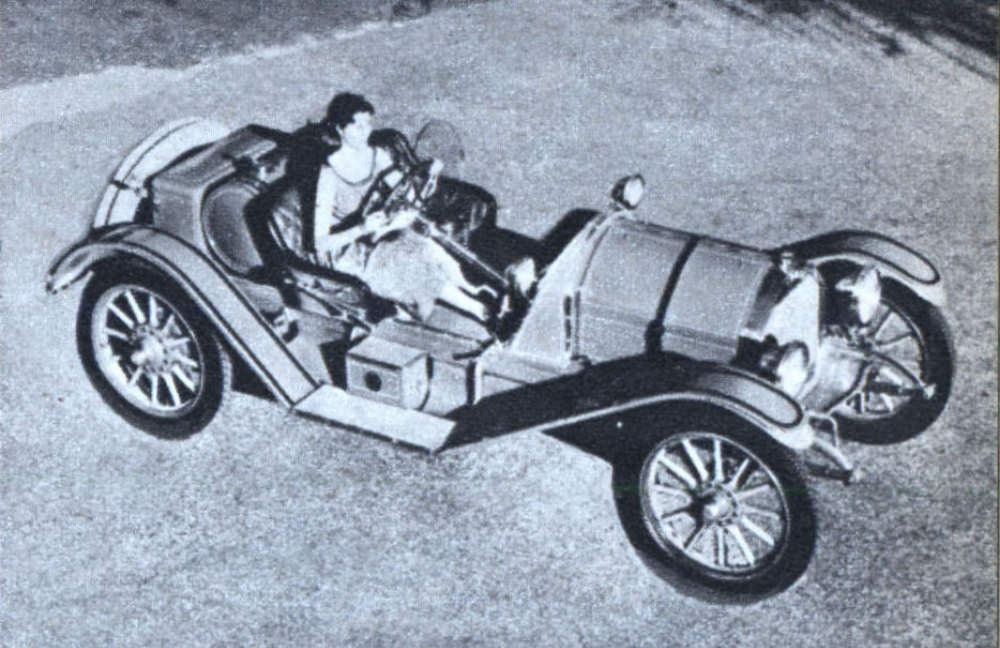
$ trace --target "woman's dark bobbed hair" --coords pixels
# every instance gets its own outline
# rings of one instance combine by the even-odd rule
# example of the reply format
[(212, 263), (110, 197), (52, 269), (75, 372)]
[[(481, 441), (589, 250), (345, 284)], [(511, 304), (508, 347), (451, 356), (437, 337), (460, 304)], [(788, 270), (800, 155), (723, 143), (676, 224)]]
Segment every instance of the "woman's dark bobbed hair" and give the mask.
[(350, 124), (357, 113), (367, 113), (374, 114), (375, 110), (373, 105), (361, 95), (348, 92), (343, 92), (335, 95), (329, 103), (327, 109), (324, 122), (333, 132), (338, 128), (343, 128)]

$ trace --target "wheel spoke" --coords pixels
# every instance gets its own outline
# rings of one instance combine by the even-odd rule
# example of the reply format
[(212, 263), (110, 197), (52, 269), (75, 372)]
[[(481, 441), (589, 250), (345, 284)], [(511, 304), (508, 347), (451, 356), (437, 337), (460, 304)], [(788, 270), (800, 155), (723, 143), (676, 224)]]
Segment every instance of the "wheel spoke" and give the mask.
[(769, 518), (777, 521), (781, 521), (782, 517), (780, 513), (770, 510), (747, 504), (741, 504), (741, 508), (744, 513), (751, 513), (760, 516)]
[(717, 438), (713, 438), (713, 478), (716, 483), (722, 483), (724, 479), (722, 457), (722, 445), (721, 440)]
[(131, 290), (125, 290), (124, 294), (134, 315), (136, 320), (141, 324), (146, 322), (145, 314), (143, 312), (135, 298)]
[(885, 393), (881, 392), (875, 392), (878, 399), (884, 407), (883, 413), (890, 414), (894, 411), (895, 407), (892, 401)]
[(150, 377), (151, 386), (150, 391), (150, 400), (154, 405), (159, 404), (158, 395), (159, 376), (156, 374), (152, 374)]
[(178, 364), (174, 364), (171, 370), (172, 374), (190, 391), (194, 392), (196, 390), (194, 381), (192, 380)]
[(140, 368), (136, 368), (128, 379), (128, 385), (134, 388), (137, 384), (139, 379), (143, 373), (143, 372)]
[(164, 374), (162, 377), (166, 385), (172, 402), (175, 407), (181, 405), (181, 399), (177, 389), (177, 387), (172, 374)]
[(706, 526), (699, 524), (688, 538), (683, 544), (683, 548), (687, 550), (694, 546), (701, 538), (704, 534), (707, 528)]
[(885, 349), (886, 347), (894, 345), (906, 340), (914, 339), (914, 336), (908, 331), (883, 341), (875, 340), (875, 345), (880, 349)]
[(117, 306), (114, 303), (108, 302), (108, 309), (113, 313), (130, 329), (135, 328), (135, 323), (131, 317), (126, 314)]
[(689, 439), (683, 439), (681, 444), (690, 462), (697, 474), (699, 482), (703, 482), (708, 480), (708, 474), (703, 462), (696, 449)]
[(893, 314), (893, 310), (886, 305), (883, 304), (884, 311), (880, 314), (876, 320), (871, 323), (872, 329), (870, 335), (870, 339), (875, 339), (882, 330)]
[(716, 526), (714, 531), (716, 550), (716, 564), (723, 567), (726, 567), (726, 553), (725, 532), (722, 526)]
[(181, 354), (174, 357), (177, 362), (193, 369), (198, 369), (200, 365), (197, 361), (184, 354)]
[(743, 490), (737, 491), (735, 494), (736, 498), (741, 501), (748, 498), (758, 495), (764, 492), (772, 490), (772, 485), (769, 483), (765, 483)]
[(128, 341), (130, 336), (126, 333), (110, 327), (105, 325), (103, 332), (106, 336)]
[(685, 504), (685, 505), (677, 507), (664, 512), (659, 515), (660, 520), (665, 522), (672, 518), (673, 518), (686, 514), (691, 515), (691, 508), (690, 504)]
[(171, 334), (171, 328), (175, 325), (176, 321), (174, 314), (171, 312), (168, 316), (161, 329), (164, 333)]
[(732, 536), (735, 541), (737, 546), (749, 564), (752, 565), (756, 562), (756, 556), (737, 525), (729, 525), (725, 527), (727, 532)]
[(750, 466), (751, 462), (749, 458), (744, 458), (733, 476), (726, 485), (733, 490), (738, 487), (740, 481), (744, 474)]
[(170, 349), (187, 343), (191, 341), (189, 337), (183, 336), (164, 341), (164, 347)]
[(678, 487), (660, 483), (655, 483), (650, 486), (653, 491), (663, 495), (679, 495), (684, 497), (689, 500), (691, 499), (689, 491)]
[(667, 470), (673, 474), (692, 490), (697, 487), (697, 483), (694, 477), (684, 468), (675, 463), (670, 457), (663, 456), (658, 459), (659, 461)]
[(149, 292), (148, 297), (148, 320), (151, 326), (155, 327), (158, 326), (157, 317), (157, 309), (156, 300), (153, 294)]
[[(888, 379), (883, 381), (873, 380), (867, 384), (866, 389), (869, 393), (878, 394), (882, 394), (899, 395), (907, 391), (907, 386), (897, 377), (895, 373), (888, 371), (879, 375), (883, 378)], [(914, 383), (910, 383), (910, 390)]]
[(772, 547), (776, 544), (774, 538), (762, 528), (744, 515), (739, 521), (742, 526), (752, 533), (765, 543), (768, 547)]

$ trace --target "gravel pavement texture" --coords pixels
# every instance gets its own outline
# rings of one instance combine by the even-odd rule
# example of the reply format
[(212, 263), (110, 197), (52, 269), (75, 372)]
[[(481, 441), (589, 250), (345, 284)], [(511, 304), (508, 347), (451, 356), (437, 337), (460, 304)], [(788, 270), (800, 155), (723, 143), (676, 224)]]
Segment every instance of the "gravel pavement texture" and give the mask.
[[(889, 57), (865, 41), (840, 38), (818, 15), (805, 31), (797, 20), (740, 20), (704, 1), (672, 6), (640, 0), (498, 0), (286, 45), (204, 59), (197, 65), (170, 70), (126, 67), (0, 91), (0, 214), (2, 455), (0, 459), (0, 646), (773, 646), (988, 646), (996, 643), (997, 259), (997, 94), (995, 63), (982, 75), (916, 38), (898, 34), (906, 55)], [(75, 351), (73, 331), (79, 287), (56, 299), (43, 294), (44, 272), (57, 253), (83, 233), (103, 182), (123, 152), (164, 121), (194, 113), (235, 125), (256, 121), (287, 129), (319, 116), (333, 91), (360, 90), (378, 106), (380, 121), (413, 133), (429, 116), (449, 120), (465, 135), (466, 176), (499, 196), (501, 225), (538, 237), (571, 208), (600, 206), (613, 179), (640, 169), (650, 184), (642, 218), (765, 248), (841, 227), (876, 230), (928, 253), (941, 267), (951, 295), (946, 314), (955, 331), (958, 371), (950, 405), (932, 429), (908, 443), (883, 448), (846, 444), (868, 477), (852, 487), (814, 479), (819, 522), (817, 551), (805, 578), (787, 593), (749, 607), (719, 607), (684, 596), (646, 570), (618, 526), (606, 463), (545, 435), (508, 435), (432, 457), (287, 414), (269, 401), (237, 393), (208, 430), (182, 443), (145, 437), (115, 416), (88, 385)]]

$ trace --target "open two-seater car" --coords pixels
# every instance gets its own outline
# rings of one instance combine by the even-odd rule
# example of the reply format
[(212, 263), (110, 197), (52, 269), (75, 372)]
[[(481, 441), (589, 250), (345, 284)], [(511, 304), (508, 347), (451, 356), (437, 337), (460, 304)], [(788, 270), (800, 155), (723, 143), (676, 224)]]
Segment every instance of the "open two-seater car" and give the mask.
[[(500, 333), (440, 304), (422, 321), (373, 293), (357, 280), (316, 264), (305, 241), (310, 161), (330, 151), (314, 124), (290, 133), (253, 125), (231, 132), (214, 123), (191, 118), (162, 127), (127, 156), (105, 190), (88, 235), (58, 258), (47, 277), (53, 293), (88, 275), (76, 323), (79, 354), (92, 384), (110, 406), (133, 425), (163, 437), (185, 437), (210, 423), (238, 375), (254, 377), (278, 402), (299, 413), (434, 451), (517, 430), (544, 430), (608, 458), (614, 467), (613, 491), (624, 528), (641, 557), (662, 576), (695, 593), (744, 602), (780, 592), (801, 577), (813, 552), (816, 522), (804, 471), (806, 450), (846, 479), (854, 468), (839, 446), (841, 437), (878, 444), (906, 440), (928, 427), (942, 411), (949, 394), (954, 366), (940, 274), (923, 256), (879, 234), (840, 231), (765, 251), (639, 221), (633, 214), (644, 184), (637, 175), (616, 184), (608, 211), (571, 211), (570, 227), (526, 250), (532, 260), (493, 261), (499, 248), (495, 204), (486, 190), (443, 176), (429, 195), (426, 168), (398, 132), (377, 133), (395, 146), (405, 182), (369, 199), (390, 203), (408, 200), (422, 211), (424, 231), (458, 254), (470, 273), (496, 281), (507, 293)], [(512, 262), (513, 273), (533, 265), (535, 272), (506, 283), (503, 264)]]

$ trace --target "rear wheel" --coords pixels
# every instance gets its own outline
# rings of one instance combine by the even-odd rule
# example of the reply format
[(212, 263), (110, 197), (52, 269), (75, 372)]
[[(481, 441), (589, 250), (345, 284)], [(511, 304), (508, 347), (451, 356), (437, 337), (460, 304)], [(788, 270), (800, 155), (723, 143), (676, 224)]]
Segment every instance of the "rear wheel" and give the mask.
[(796, 455), (754, 426), (726, 412), (703, 411), (694, 416), (662, 420), (646, 419), (645, 426), (659, 429), (649, 431), (646, 440), (627, 451), (615, 467), (615, 490), (620, 517), (632, 542), (654, 570), (684, 591), (707, 598), (729, 602), (750, 602), (781, 592), (799, 579), (810, 561), (815, 541), (815, 518), (801, 465)]
[(131, 424), (161, 438), (183, 438), (197, 432), (210, 422), (221, 406), (230, 387), (231, 362), (201, 312), (175, 284), (157, 273), (135, 265), (126, 265), (96, 274), (84, 290), (77, 322), (77, 341), (79, 354), (91, 383), (109, 406)]

